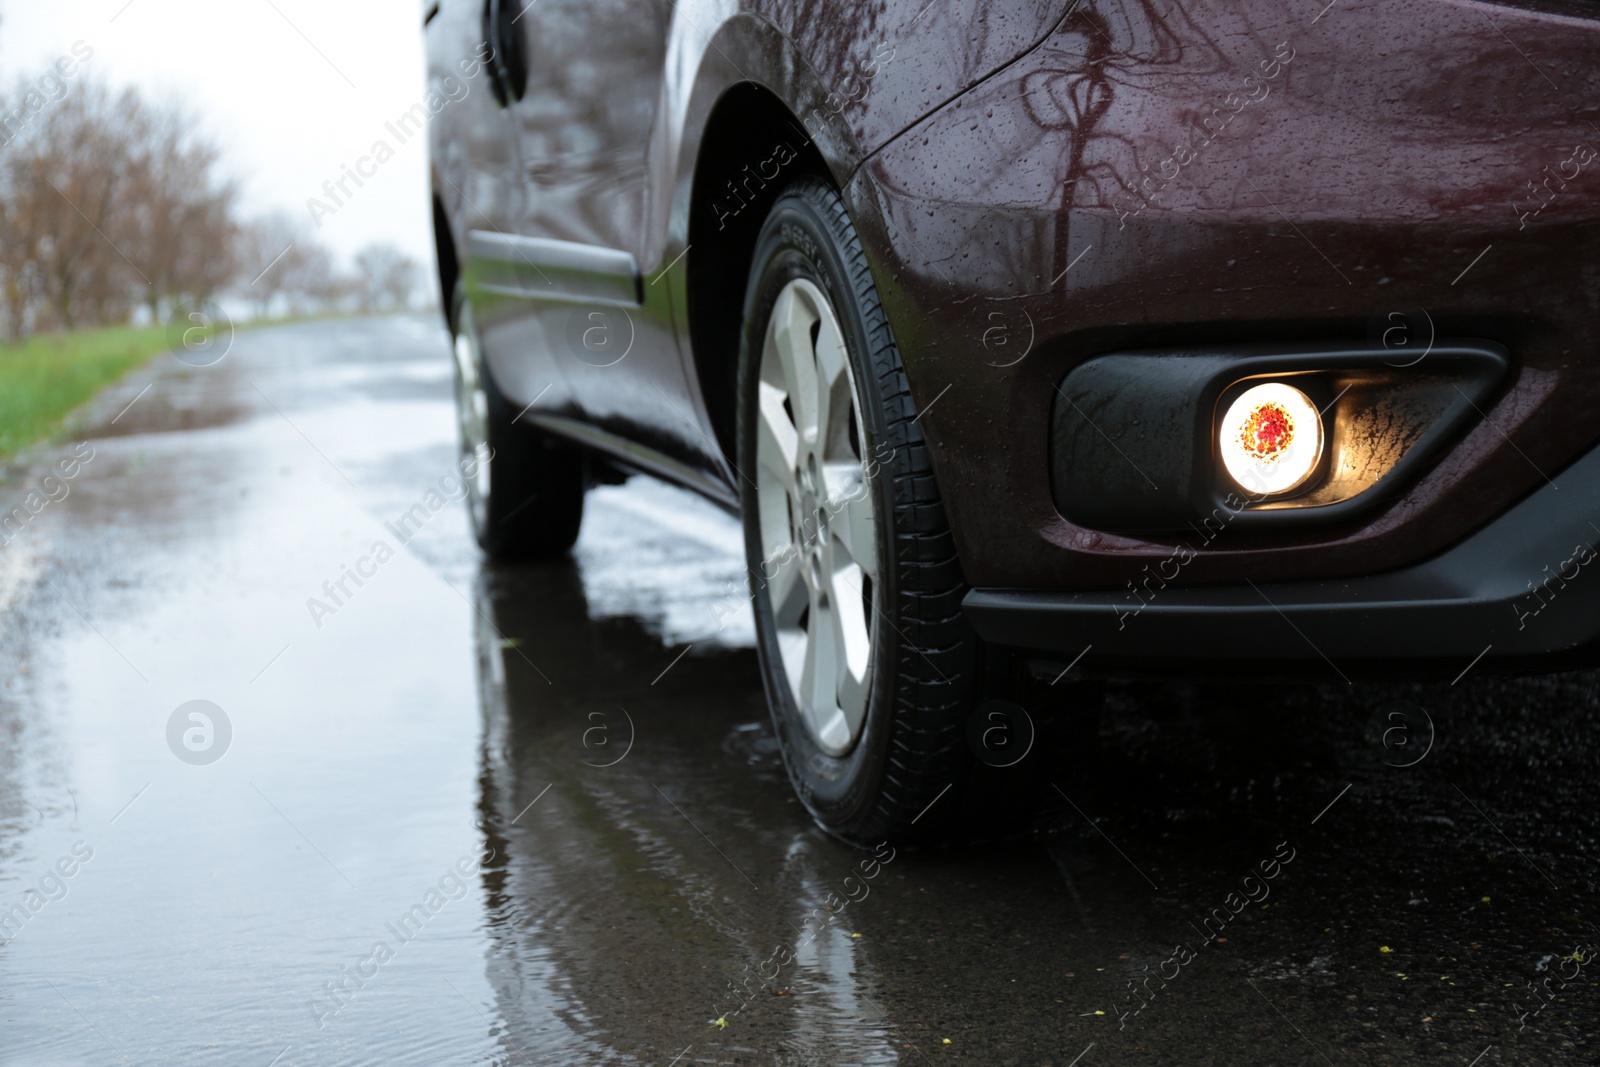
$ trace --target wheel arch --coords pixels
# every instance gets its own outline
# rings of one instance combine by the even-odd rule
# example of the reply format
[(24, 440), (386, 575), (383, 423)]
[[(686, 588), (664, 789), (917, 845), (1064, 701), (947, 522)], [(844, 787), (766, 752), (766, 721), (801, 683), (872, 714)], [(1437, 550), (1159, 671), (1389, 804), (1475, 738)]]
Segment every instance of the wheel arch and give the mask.
[[(740, 321), (750, 258), (761, 223), (782, 185), (806, 174), (821, 175), (842, 190), (866, 156), (854, 124), (837, 110), (837, 97), (816, 63), (772, 20), (747, 10), (733, 13), (716, 24), (709, 3), (689, 1), (669, 32), (668, 81), (664, 91), (662, 172), (656, 178), (668, 204), (664, 240), (645, 257), (664, 266), (688, 369), (714, 436), (734, 479), (734, 397)], [(751, 199), (720, 227), (716, 199), (747, 165), (757, 173), (779, 140), (790, 146), (797, 156), (767, 183), (758, 200)]]
[(460, 264), (452, 229), (443, 204), (436, 193), (431, 197), (433, 232), (436, 257), (436, 273), (440, 291), (440, 307), (448, 325), (453, 326), (453, 303), (455, 287), (460, 277)]
[[(698, 151), (689, 210), (685, 284), (688, 331), (698, 383), (718, 444), (731, 463), (736, 453), (735, 429), (736, 387), (744, 295), (757, 239), (773, 203), (784, 188), (803, 177), (815, 177), (839, 184), (828, 163), (787, 105), (773, 91), (752, 81), (731, 86), (718, 100), (703, 131)], [(749, 130), (770, 131), (770, 135), (752, 139)]]

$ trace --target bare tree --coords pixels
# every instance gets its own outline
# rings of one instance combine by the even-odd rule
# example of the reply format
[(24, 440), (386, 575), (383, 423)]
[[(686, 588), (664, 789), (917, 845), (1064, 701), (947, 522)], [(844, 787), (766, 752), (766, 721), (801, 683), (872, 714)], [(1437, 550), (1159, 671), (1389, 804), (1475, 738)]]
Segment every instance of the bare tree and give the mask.
[(117, 236), (127, 237), (124, 214), (129, 168), (115, 164), (132, 158), (132, 145), (142, 131), (144, 117), (137, 97), (130, 92), (114, 97), (101, 87), (86, 85), (37, 114), (10, 144), (5, 160), (12, 218), (23, 238), (12, 267), (32, 270), (48, 313), (56, 325), (70, 328), (83, 319), (94, 321), (129, 306), (147, 278), (117, 244)]
[(338, 272), (331, 253), (315, 239), (300, 218), (275, 210), (239, 228), (236, 278), (241, 284), (239, 291), (254, 301), (257, 316), (266, 317), (279, 305), (296, 314), (337, 309), (344, 302), (352, 284)]
[(278, 296), (291, 292), (304, 268), (304, 261), (313, 242), (305, 228), (284, 212), (278, 211), (260, 217), (241, 228), (237, 242), (237, 279), (244, 284), (241, 289), (254, 303), (259, 317), (270, 315)]
[[(38, 228), (39, 221), (23, 202), (20, 177), (13, 166), (0, 165), (0, 300), (4, 306), (6, 333), (15, 340), (29, 331), (34, 307), (42, 297), (42, 286), (34, 251), (41, 237)], [(21, 97), (20, 93), (10, 98), (0, 95), (0, 116), (11, 115), (15, 101)], [(8, 127), (0, 131), (8, 143), (15, 136)]]
[(418, 263), (392, 245), (378, 243), (369, 245), (358, 254), (355, 261), (358, 301), (361, 310), (368, 312), (382, 309), (403, 310), (410, 307), (420, 272)]
[(220, 150), (200, 131), (195, 118), (181, 107), (152, 105), (133, 90), (115, 91), (81, 78), (58, 95), (41, 93), (26, 79), (0, 106), (0, 307), (6, 331), (17, 338), (32, 330), (125, 321), (142, 305), (157, 321), (185, 299), (206, 299), (226, 285), (236, 285), (264, 316), (282, 307), (298, 312), (331, 310), (356, 304), (369, 311), (410, 306), (421, 271), (416, 263), (391, 245), (375, 244), (361, 252), (354, 275), (342, 274), (303, 221), (279, 211), (242, 226), (236, 218), (237, 187), (222, 174)]
[(204, 300), (236, 274), (239, 246), (233, 212), (236, 186), (217, 177), (220, 150), (195, 134), (195, 118), (175, 108), (150, 114), (130, 165), (136, 206), (128, 221), (134, 233), (131, 256), (141, 264), (150, 281), (146, 297), (153, 317), (160, 317), (162, 304), (185, 296)]
[(85, 78), (55, 98), (44, 99), (25, 80), (11, 99), (27, 101), (25, 118), (5, 127), (6, 143), (0, 157), (0, 301), (9, 334), (17, 337), (32, 329), (123, 322), (141, 302), (156, 316), (182, 297), (207, 298), (235, 275), (236, 227), (233, 217), (235, 186), (219, 176), (219, 151), (195, 131), (194, 121), (176, 109), (151, 107), (132, 89), (116, 93)]
[(330, 299), (334, 295), (335, 275), (331, 254), (321, 245), (307, 245), (302, 256), (291, 272), (290, 278), (295, 310), (301, 313), (327, 309)]

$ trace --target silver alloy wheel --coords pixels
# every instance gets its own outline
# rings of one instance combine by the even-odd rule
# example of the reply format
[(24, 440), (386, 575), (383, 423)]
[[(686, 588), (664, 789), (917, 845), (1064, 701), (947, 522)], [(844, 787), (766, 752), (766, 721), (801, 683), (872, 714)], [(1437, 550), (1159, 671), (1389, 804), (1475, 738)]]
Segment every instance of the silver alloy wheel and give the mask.
[(873, 501), (865, 464), (861, 409), (840, 324), (826, 295), (811, 281), (795, 278), (778, 295), (766, 331), (760, 368), (756, 482), (762, 559), (759, 572), (768, 585), (780, 658), (792, 695), (817, 745), (831, 756), (846, 754), (860, 735), (869, 697), (877, 573), (876, 528)]
[[(458, 429), (458, 449), (462, 465), (469, 509), (475, 532), (481, 532), (486, 528), (489, 495), (491, 491), (488, 398), (484, 383), (481, 358), (470, 302), (463, 301), (460, 308), (454, 345), (455, 357), (455, 401)], [(468, 467), (468, 460), (475, 460), (475, 467)]]

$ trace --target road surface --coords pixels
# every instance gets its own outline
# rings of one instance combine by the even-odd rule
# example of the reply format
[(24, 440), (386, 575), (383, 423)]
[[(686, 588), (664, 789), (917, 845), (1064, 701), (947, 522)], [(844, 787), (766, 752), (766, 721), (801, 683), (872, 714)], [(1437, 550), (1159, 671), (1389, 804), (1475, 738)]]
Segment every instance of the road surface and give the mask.
[(736, 522), (709, 504), (644, 477), (596, 489), (571, 560), (521, 568), (485, 568), (470, 542), (454, 473), (448, 339), (432, 317), (301, 324), (240, 334), (226, 359), (202, 368), (167, 358), (102, 399), (70, 439), (8, 472), (0, 502), (25, 509), (0, 540), (0, 1065), (787, 1064), (1588, 1065), (1600, 1058), (1596, 676), (1496, 680), (1470, 668), (1452, 685), (1115, 686), (1097, 757), (1062, 789), (1074, 812), (1046, 834), (982, 851), (858, 853), (819, 834), (793, 797), (774, 747), (753, 653)]

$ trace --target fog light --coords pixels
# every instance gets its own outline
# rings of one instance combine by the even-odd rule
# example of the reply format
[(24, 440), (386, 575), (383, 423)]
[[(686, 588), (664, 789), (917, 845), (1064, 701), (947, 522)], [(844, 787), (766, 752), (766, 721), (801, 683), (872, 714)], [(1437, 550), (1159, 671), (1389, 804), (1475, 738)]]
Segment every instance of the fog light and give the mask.
[(1283, 383), (1268, 383), (1249, 388), (1233, 401), (1223, 418), (1219, 434), (1219, 446), (1225, 470), (1242, 488), (1259, 495), (1277, 495), (1301, 486), (1317, 468), (1323, 450), (1323, 429), (1319, 412), (1303, 391)]

